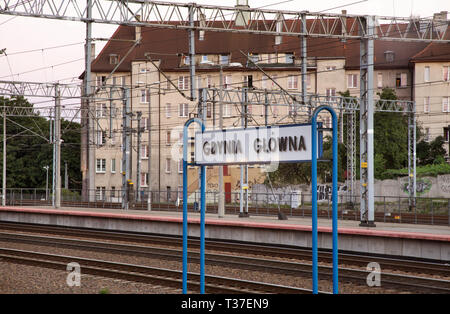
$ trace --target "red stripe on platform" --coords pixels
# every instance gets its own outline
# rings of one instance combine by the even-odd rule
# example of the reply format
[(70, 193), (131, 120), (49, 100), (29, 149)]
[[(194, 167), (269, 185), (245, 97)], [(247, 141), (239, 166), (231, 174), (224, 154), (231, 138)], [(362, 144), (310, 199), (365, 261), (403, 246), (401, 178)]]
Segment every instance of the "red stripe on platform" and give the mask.
[[(181, 217), (159, 216), (153, 216), (134, 214), (112, 213), (53, 209), (30, 208), (16, 207), (0, 207), (0, 211), (6, 211), (30, 213), (44, 214), (65, 215), (89, 217), (109, 218), (154, 221), (181, 223), (183, 221)], [(381, 237), (416, 239), (450, 242), (450, 235), (443, 235), (427, 233), (378, 230), (371, 228), (367, 228), (359, 229), (338, 227), (338, 233), (341, 234)], [(242, 227), (266, 229), (289, 230), (311, 232), (312, 227), (308, 225), (300, 225), (277, 223), (269, 223), (245, 221), (237, 221), (210, 219), (206, 218), (206, 225), (213, 225), (235, 227)], [(322, 227), (318, 226), (318, 232), (327, 233), (332, 233), (332, 227)], [(200, 218), (188, 218), (188, 223), (200, 224)]]

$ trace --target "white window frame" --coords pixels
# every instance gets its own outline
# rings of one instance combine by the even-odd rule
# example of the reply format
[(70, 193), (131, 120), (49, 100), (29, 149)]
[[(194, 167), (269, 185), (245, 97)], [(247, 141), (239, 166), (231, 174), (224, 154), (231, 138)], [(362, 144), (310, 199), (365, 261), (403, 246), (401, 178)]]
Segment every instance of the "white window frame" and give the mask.
[(166, 118), (170, 118), (171, 116), (171, 103), (166, 103), (166, 107), (165, 105), (166, 111), (165, 109), (166, 113)]
[(407, 77), (408, 77), (407, 73), (401, 73), (400, 78), (401, 78), (401, 82), (400, 87), (404, 88), (407, 87)]
[(106, 144), (105, 132), (102, 130), (97, 130), (96, 132), (96, 136), (95, 140), (97, 145), (102, 146)]
[(326, 91), (327, 101), (332, 101), (335, 96), (336, 98), (336, 88), (327, 88)]
[(358, 74), (348, 74), (347, 77), (347, 87), (350, 88), (358, 88)]
[(110, 169), (111, 173), (116, 173), (116, 159), (114, 158), (111, 159), (111, 164)]
[(141, 159), (148, 159), (149, 157), (149, 152), (148, 145), (146, 144), (141, 144)]
[(446, 113), (450, 112), (450, 97), (443, 97), (442, 100), (442, 112)]
[(288, 75), (288, 82), (287, 86), (288, 90), (297, 90), (298, 88), (298, 76), (294, 75)]
[(189, 76), (179, 76), (178, 79), (178, 89), (183, 90), (188, 90), (189, 88)]
[(171, 158), (166, 158), (165, 167), (165, 173), (171, 173)]
[(430, 66), (425, 66), (424, 69), (424, 82), (430, 82), (430, 75), (431, 73)]
[(180, 103), (179, 106), (179, 117), (188, 117), (188, 115), (189, 107), (187, 103)]
[(105, 118), (107, 115), (107, 108), (106, 103), (99, 103), (97, 104), (96, 105), (96, 118)]
[(140, 103), (149, 103), (150, 99), (150, 89), (141, 89), (140, 92)]
[(140, 175), (140, 186), (143, 187), (148, 187), (148, 173), (146, 172), (141, 172)]
[(231, 88), (232, 82), (232, 75), (225, 75), (224, 78), (224, 89), (231, 89), (232, 87)]
[(382, 88), (383, 86), (383, 75), (382, 73), (378, 73), (377, 76), (377, 86), (378, 88)]
[(423, 108), (424, 113), (429, 113), (430, 111), (430, 98), (431, 97), (427, 96), (425, 97), (424, 98), (424, 110)]
[(446, 82), (450, 81), (450, 66), (443, 66), (443, 81), (447, 81)]
[(102, 158), (97, 158), (96, 161), (96, 173), (106, 173), (106, 159)]
[(223, 117), (231, 117), (231, 104), (223, 104)]

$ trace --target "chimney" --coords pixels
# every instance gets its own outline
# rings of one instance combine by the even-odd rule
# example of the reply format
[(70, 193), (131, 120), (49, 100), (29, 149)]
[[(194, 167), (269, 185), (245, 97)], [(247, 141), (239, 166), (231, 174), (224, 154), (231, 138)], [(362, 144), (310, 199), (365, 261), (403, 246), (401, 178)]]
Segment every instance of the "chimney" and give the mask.
[[(344, 17), (342, 20), (342, 25), (341, 34), (344, 36), (348, 35), (347, 34), (347, 17)], [(343, 15), (347, 15), (347, 10), (342, 10), (341, 13)], [(341, 42), (346, 42), (346, 39), (342, 39)]]
[[(135, 39), (136, 41), (140, 41), (141, 39), (141, 27), (139, 26), (135, 26)], [(139, 15), (134, 16), (136, 17), (136, 21), (139, 22), (141, 21), (141, 16)]]
[(448, 11), (441, 11), (441, 12), (433, 14), (433, 18), (434, 30), (438, 32), (443, 33), (447, 30), (448, 19), (447, 18)]
[[(248, 25), (250, 17), (250, 12), (241, 11), (237, 11), (236, 14), (235, 26), (244, 26)], [(235, 7), (237, 9), (249, 9), (248, 0), (237, 0), (237, 3)]]

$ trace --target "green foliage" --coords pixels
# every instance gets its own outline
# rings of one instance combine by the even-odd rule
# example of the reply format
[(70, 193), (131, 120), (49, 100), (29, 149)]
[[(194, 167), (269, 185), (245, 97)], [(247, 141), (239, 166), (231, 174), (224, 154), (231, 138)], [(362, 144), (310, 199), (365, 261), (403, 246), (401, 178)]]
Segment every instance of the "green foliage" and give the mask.
[[(438, 175), (450, 174), (450, 165), (443, 160), (443, 163), (437, 164), (432, 164), (421, 166), (416, 168), (416, 177), (423, 177), (428, 176), (435, 177)], [(380, 179), (392, 179), (404, 176), (408, 176), (408, 168), (404, 168), (402, 169), (391, 169), (387, 170), (382, 174)]]
[[(6, 123), (7, 139), (7, 151), (6, 155), (7, 163), (7, 188), (45, 188), (46, 180), (46, 172), (42, 167), (49, 166), (49, 182), (51, 186), (53, 147), (49, 142), (50, 124), (49, 120), (36, 114), (36, 117), (7, 117)], [(61, 170), (62, 180), (64, 180), (64, 161), (67, 161), (69, 177), (69, 188), (74, 189), (81, 189), (80, 154), (80, 125), (79, 123), (62, 120), (61, 125), (62, 136), (61, 153)], [(34, 107), (23, 97), (6, 98), (0, 97), (0, 104), (7, 106), (24, 107)], [(0, 130), (3, 130), (3, 119), (0, 119)], [(1, 170), (4, 165), (0, 165)]]

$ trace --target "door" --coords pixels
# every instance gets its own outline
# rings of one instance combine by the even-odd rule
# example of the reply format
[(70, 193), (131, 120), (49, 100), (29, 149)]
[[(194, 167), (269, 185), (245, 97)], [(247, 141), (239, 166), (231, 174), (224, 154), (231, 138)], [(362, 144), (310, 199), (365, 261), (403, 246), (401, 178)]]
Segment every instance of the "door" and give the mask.
[(225, 183), (225, 203), (231, 203), (231, 183)]

